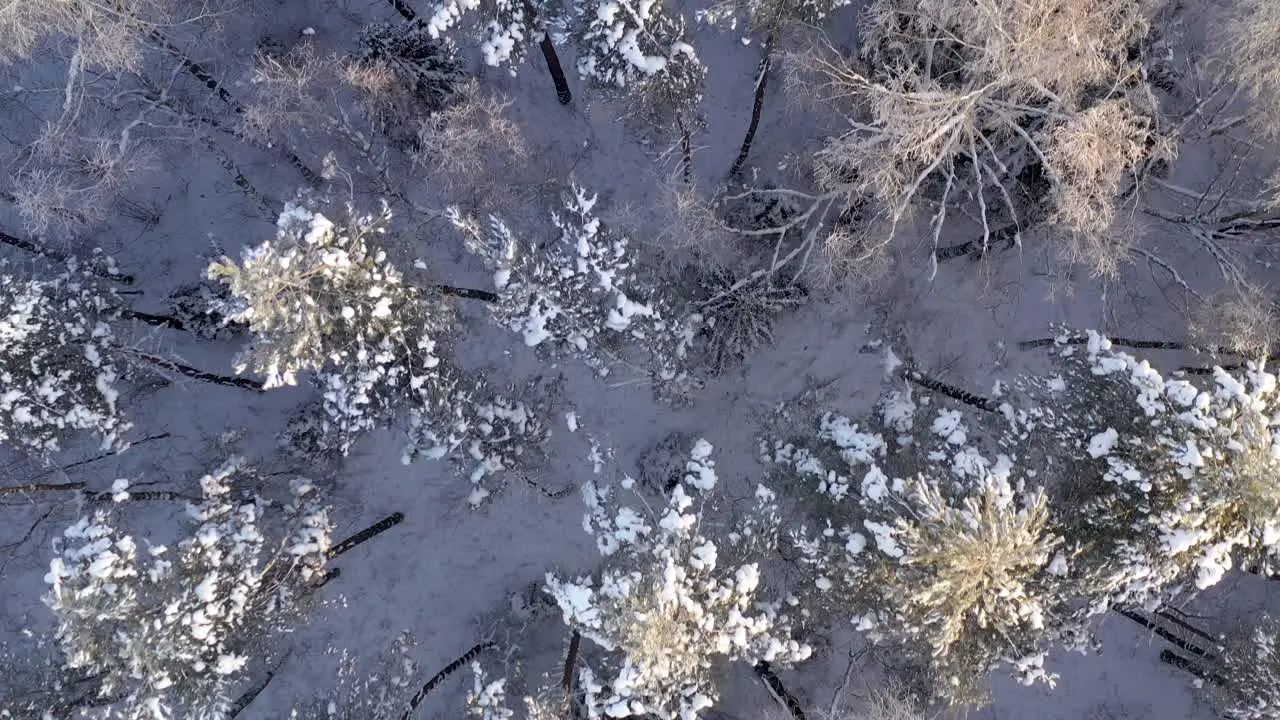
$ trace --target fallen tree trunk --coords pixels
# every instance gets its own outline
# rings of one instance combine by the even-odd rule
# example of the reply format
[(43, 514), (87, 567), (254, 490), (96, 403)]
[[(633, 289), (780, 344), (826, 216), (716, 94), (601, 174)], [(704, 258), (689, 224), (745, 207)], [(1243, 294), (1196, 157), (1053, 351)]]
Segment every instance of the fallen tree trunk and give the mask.
[(355, 547), (375, 537), (403, 521), (404, 515), (400, 512), (396, 512), (348, 538), (332, 546), (326, 553), (326, 557), (331, 559), (349, 551)]
[(401, 716), (400, 720), (410, 720), (427, 695), (449, 676), (465, 665), (469, 663), (486, 650), (496, 647), (495, 643), (486, 641), (477, 644), (461, 656), (453, 661), (426, 682), (420, 690), (411, 698), (408, 710)]

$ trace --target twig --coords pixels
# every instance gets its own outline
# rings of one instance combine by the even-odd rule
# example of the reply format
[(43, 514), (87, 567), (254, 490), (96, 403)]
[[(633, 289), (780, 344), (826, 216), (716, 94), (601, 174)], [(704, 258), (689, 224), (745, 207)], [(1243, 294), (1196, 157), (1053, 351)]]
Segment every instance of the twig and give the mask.
[(829, 709), (828, 718), (836, 718), (839, 704), (845, 693), (851, 680), (855, 664), (856, 655), (850, 651), (848, 664), (840, 686), (834, 694)]

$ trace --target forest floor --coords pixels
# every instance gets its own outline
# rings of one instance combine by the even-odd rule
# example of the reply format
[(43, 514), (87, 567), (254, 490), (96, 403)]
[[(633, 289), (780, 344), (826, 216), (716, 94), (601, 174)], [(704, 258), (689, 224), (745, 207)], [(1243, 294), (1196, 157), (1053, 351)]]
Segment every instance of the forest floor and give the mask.
[[(775, 343), (712, 379), (684, 409), (662, 404), (646, 386), (599, 378), (573, 361), (550, 365), (514, 337), (464, 309), (463, 367), (512, 387), (555, 382), (552, 402), (540, 409), (554, 424), (555, 435), (529, 477), (547, 489), (578, 485), (590, 477), (588, 433), (615, 453), (608, 473), (636, 473), (641, 454), (675, 432), (705, 438), (715, 446), (719, 474), (731, 496), (744, 496), (765, 474), (755, 451), (762, 420), (777, 405), (806, 399), (852, 416), (868, 409), (885, 384), (882, 354), (859, 350), (892, 334), (920, 365), (945, 381), (980, 392), (1024, 369), (1042, 366), (1043, 355), (1017, 350), (1018, 341), (1044, 336), (1054, 322), (1133, 337), (1178, 338), (1186, 331), (1173, 291), (1160, 272), (1135, 265), (1111, 283), (1081, 275), (1064, 279), (1034, 243), (981, 261), (946, 261), (930, 279), (926, 233), (914, 244), (908, 231), (891, 275), (873, 287), (816, 288), (807, 304), (780, 320)], [(335, 536), (344, 536), (398, 510), (406, 519), (386, 535), (340, 558), (341, 576), (322, 590), (324, 600), (306, 625), (287, 638), (288, 655), (265, 690), (241, 716), (246, 720), (285, 718), (289, 709), (333, 685), (338, 648), (369, 662), (406, 629), (417, 637), (416, 659), (429, 674), (479, 642), (512, 613), (513, 600), (552, 570), (571, 574), (591, 568), (596, 553), (582, 526), (583, 505), (577, 492), (550, 499), (515, 479), (478, 511), (467, 507), (468, 486), (445, 461), (402, 465), (396, 431), (373, 432), (320, 480), (333, 492)], [(666, 168), (571, 75), (575, 104), (560, 106), (536, 53), (514, 78), (493, 69), (483, 73), (482, 88), (510, 96), (512, 113), (531, 146), (533, 189), (513, 212), (535, 232), (545, 232), (546, 193), (572, 178), (599, 194), (604, 215), (645, 227), (633, 210), (651, 205)], [(138, 282), (145, 298), (160, 297), (201, 275), (212, 239), (230, 256), (271, 236), (274, 219), (249, 208), (216, 162), (196, 146), (162, 146), (161, 170), (145, 178), (129, 199), (161, 209), (157, 222), (114, 219), (84, 243), (104, 247)], [(180, 476), (194, 480), (232, 450), (260, 458), (272, 472), (293, 469), (274, 447), (274, 435), (310, 392), (305, 386), (260, 394), (175, 381), (128, 396), (137, 438), (165, 432), (170, 436), (65, 473), (70, 479), (132, 477), (137, 484)], [(1109, 618), (1099, 632), (1105, 644), (1100, 655), (1055, 657), (1059, 686), (1025, 688), (997, 674), (992, 680), (993, 703), (967, 717), (985, 719), (1189, 720), (1214, 716), (1192, 686), (1193, 677), (1158, 661), (1164, 642), (1122, 618)], [(199, 47), (197, 55), (222, 77), (248, 82), (247, 58), (261, 37), (292, 45), (306, 36), (323, 50), (345, 50), (360, 22), (396, 19), (384, 0), (262, 0), (250, 14), (229, 19), (220, 47)], [(45, 630), (52, 621), (40, 604), (51, 541), (83, 508), (35, 497), (0, 502), (0, 640), (19, 641), (22, 629)], [(730, 32), (699, 28), (694, 38), (711, 72), (694, 174), (709, 187), (721, 182), (746, 128), (758, 48)], [(786, 98), (781, 83), (771, 91), (751, 164), (767, 178), (789, 153), (805, 151), (819, 122)], [(844, 628), (835, 628), (810, 661), (778, 673), (789, 689), (817, 711), (828, 706), (860, 644)], [(444, 282), (482, 287), (487, 276), (443, 222), (416, 223), (408, 218), (402, 240)], [(1255, 578), (1240, 576), (1192, 605), (1203, 627), (1227, 626), (1237, 613), (1280, 612), (1280, 594)], [(785, 717), (748, 668), (734, 669), (712, 718), (750, 720)], [(157, 330), (136, 340), (199, 367), (229, 371), (236, 347)], [(245, 172), (279, 198), (288, 198), (299, 181), (295, 172), (265, 155), (245, 158)], [(461, 672), (426, 700), (421, 717), (461, 719), (470, 677)], [(565, 638), (549, 631), (518, 650), (520, 662), (537, 672), (549, 671), (563, 655)], [(882, 680), (892, 649), (858, 654), (847, 692), (860, 697)], [(430, 177), (408, 191), (430, 208), (448, 204)], [(163, 528), (179, 510), (163, 503), (130, 508)], [(4, 467), (6, 486), (25, 482), (38, 470), (14, 457)], [(69, 461), (95, 454), (84, 446), (65, 453)], [(582, 429), (570, 433), (563, 417), (574, 412)], [(1187, 281), (1213, 285), (1208, 271)], [(968, 239), (958, 224), (952, 241)]]

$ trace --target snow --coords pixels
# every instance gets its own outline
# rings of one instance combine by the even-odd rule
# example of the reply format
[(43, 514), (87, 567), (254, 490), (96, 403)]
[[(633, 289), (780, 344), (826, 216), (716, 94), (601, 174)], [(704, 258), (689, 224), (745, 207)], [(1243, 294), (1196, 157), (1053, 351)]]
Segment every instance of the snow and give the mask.
[(931, 432), (946, 439), (949, 444), (956, 445), (964, 445), (968, 438), (962, 420), (962, 416), (958, 410), (942, 410), (938, 414), (931, 426)]
[(709, 442), (700, 438), (695, 443), (691, 451), (689, 460), (686, 469), (685, 481), (702, 492), (709, 492), (715, 488), (717, 480), (714, 468), (716, 464), (710, 458), (713, 449)]
[(1092, 438), (1089, 443), (1088, 450), (1089, 455), (1094, 458), (1099, 458), (1110, 454), (1118, 438), (1118, 432), (1113, 428), (1107, 428), (1104, 432), (1100, 433)]
[(902, 558), (905, 553), (894, 538), (894, 532), (892, 528), (885, 524), (869, 520), (864, 520), (863, 525), (870, 532), (878, 550), (891, 558)]
[[(635, 385), (611, 386), (632, 381), (631, 367), (608, 357), (587, 372), (547, 355), (554, 345), (583, 351), (614, 350), (618, 334), (651, 333), (654, 319), (629, 304), (654, 309), (668, 321), (667, 308), (652, 301), (649, 285), (632, 285), (625, 270), (612, 275), (589, 268), (593, 287), (611, 286), (594, 297), (589, 322), (570, 327), (566, 321), (579, 307), (567, 301), (535, 307), (528, 324), (515, 327), (509, 342), (483, 328), (484, 306), (451, 299), (466, 319), (465, 332), (440, 337), (439, 355), (417, 366), (405, 386), (415, 392), (431, 388), (436, 364), (454, 361), (502, 386), (526, 387), (532, 377), (560, 375), (565, 386), (545, 403), (529, 403), (530, 410), (565, 417), (550, 446), (536, 449), (538, 462), (527, 477), (548, 487), (578, 484), (590, 476), (603, 482), (630, 468), (637, 448), (674, 429), (704, 436), (720, 450), (714, 485), (694, 471), (695, 481), (725, 494), (703, 511), (693, 484), (682, 484), (703, 517), (703, 525), (687, 525), (682, 518), (695, 515), (694, 509), (676, 512), (672, 530), (700, 532), (711, 538), (717, 523), (751, 504), (751, 491), (761, 479), (778, 491), (790, 515), (803, 490), (821, 484), (835, 496), (847, 487), (837, 507), (854, 516), (830, 529), (832, 542), (865, 561), (879, 553), (893, 526), (862, 526), (856, 506), (864, 499), (892, 504), (905, 497), (892, 475), (915, 449), (900, 447), (911, 441), (928, 446), (934, 439), (913, 426), (915, 406), (907, 393), (918, 391), (901, 380), (894, 382), (900, 397), (881, 412), (886, 441), (896, 434), (897, 446), (885, 449), (866, 425), (854, 431), (852, 422), (829, 432), (840, 440), (833, 443), (809, 443), (816, 434), (808, 416), (786, 428), (800, 427), (790, 450), (768, 446), (779, 467), (784, 455), (794, 460), (795, 474), (806, 475), (804, 488), (796, 487), (790, 475), (774, 477), (773, 468), (759, 469), (749, 462), (751, 438), (761, 431), (761, 416), (778, 403), (789, 403), (821, 383), (821, 391), (804, 397), (822, 409), (837, 409), (858, 421), (880, 389), (884, 371), (894, 372), (901, 361), (892, 351), (856, 355), (862, 326), (871, 319), (877, 331), (901, 331), (905, 341), (892, 347), (929, 370), (941, 370), (940, 358), (958, 358), (947, 370), (959, 385), (974, 388), (990, 387), (993, 360), (985, 351), (996, 337), (1014, 347), (1019, 340), (1042, 336), (1046, 318), (1064, 318), (1079, 326), (1105, 323), (1108, 333), (1180, 337), (1184, 328), (1163, 305), (1160, 289), (1142, 267), (1104, 285), (1081, 273), (1072, 275), (1073, 295), (1046, 301), (1041, 290), (1050, 286), (1039, 268), (998, 259), (981, 265), (941, 263), (934, 284), (921, 284), (909, 264), (894, 268), (891, 280), (871, 293), (855, 288), (838, 294), (817, 282), (808, 307), (778, 324), (776, 347), (761, 347), (742, 366), (714, 379), (706, 391), (693, 395), (689, 406), (672, 411), (652, 402), (641, 377)], [(306, 649), (280, 668), (270, 687), (246, 711), (242, 718), (286, 717), (289, 700), (319, 688), (334, 688), (320, 652), (329, 644), (363, 653), (386, 640), (387, 634), (398, 627), (432, 627), (432, 641), (420, 650), (426, 675), (475, 642), (473, 618), (487, 611), (490, 602), (550, 567), (573, 573), (592, 571), (599, 552), (590, 537), (576, 538), (576, 520), (581, 511), (573, 498), (552, 501), (524, 489), (519, 475), (481, 488), (461, 479), (478, 469), (491, 467), (488, 449), (465, 442), (461, 451), (465, 465), (459, 478), (452, 477), (452, 465), (427, 463), (391, 468), (385, 458), (399, 457), (394, 438), (399, 428), (362, 436), (349, 458), (321, 463), (326, 470), (337, 472), (344, 533), (397, 508), (406, 511), (407, 522), (342, 560), (342, 576), (324, 589), (322, 615), (281, 639), (280, 648)], [(491, 189), (456, 191), (442, 187), (441, 178), (418, 173), (396, 187), (421, 206), (433, 209), (451, 201), (508, 214), (513, 228), (530, 241), (520, 249), (534, 251), (554, 243), (558, 231), (542, 232), (541, 219), (525, 219), (549, 208), (542, 205), (570, 166), (578, 179), (599, 190), (602, 226), (617, 225), (613, 216), (631, 208), (643, 214), (652, 200), (650, 168), (656, 164), (636, 147), (630, 126), (614, 122), (617, 110), (585, 83), (575, 84), (575, 112), (562, 111), (552, 95), (539, 57), (533, 57), (534, 71), (515, 81), (489, 73), (481, 86), (512, 95), (511, 115), (529, 131), (538, 185), (520, 183), (520, 161), (511, 158)], [(87, 479), (96, 490), (110, 482), (113, 497), (145, 488), (112, 484), (112, 477), (153, 482), (157, 457), (163, 463), (164, 479), (189, 488), (201, 471), (184, 476), (180, 470), (213, 451), (203, 439), (215, 437), (229, 422), (253, 428), (248, 441), (254, 453), (270, 458), (272, 472), (297, 466), (273, 455), (272, 437), (285, 410), (312, 397), (311, 373), (280, 362), (267, 364), (261, 376), (272, 386), (296, 385), (261, 396), (182, 381), (166, 387), (135, 388), (132, 369), (124, 382), (105, 372), (85, 376), (83, 398), (92, 398), (97, 409), (117, 404), (139, 427), (133, 437), (164, 431), (174, 434), (162, 450), (142, 447), (67, 471), (73, 480)], [(158, 311), (171, 282), (199, 276), (197, 257), (215, 240), (235, 256), (241, 245), (253, 245), (271, 236), (272, 214), (256, 215), (228, 183), (216, 160), (185, 148), (171, 154), (160, 141), (154, 147), (163, 157), (153, 180), (130, 190), (131, 201), (164, 200), (166, 218), (147, 236), (137, 233), (128, 219), (114, 218), (108, 226), (75, 237), (120, 245), (123, 263), (138, 279), (142, 296), (125, 296), (139, 308)], [(1048, 657), (1064, 675), (1056, 692), (1026, 691), (997, 677), (991, 685), (998, 706), (974, 716), (1073, 718), (1107, 714), (1152, 716), (1177, 720), (1198, 716), (1179, 674), (1159, 664), (1146, 632), (1130, 635), (1121, 622), (1107, 622), (1102, 632), (1108, 653), (1077, 662)], [(608, 49), (629, 68), (622, 76), (634, 87), (675, 70), (684, 58), (703, 58), (714, 70), (699, 120), (707, 123), (695, 136), (695, 180), (700, 188), (719, 182), (736, 146), (744, 124), (760, 42), (743, 49), (751, 39), (698, 26), (684, 40), (666, 37), (651, 45), (642, 34), (656, 27), (652, 19), (640, 30), (627, 23)], [(420, 277), (462, 285), (476, 277), (503, 292), (522, 288), (525, 277), (520, 270), (484, 268), (462, 259), (448, 228), (403, 210), (393, 232), (394, 240), (431, 257)], [(351, 13), (306, 13), (285, 4), (271, 13), (256, 12), (226, 19), (236, 28), (252, 24), (253, 32), (230, 36), (231, 46), (247, 64), (254, 40), (264, 34), (294, 39), (300, 27), (324, 54), (334, 49), (329, 40), (354, 36)], [(772, 169), (806, 132), (810, 114), (786, 102), (790, 90), (772, 82), (760, 132), (745, 178), (791, 184)], [(212, 371), (231, 371), (225, 355), (243, 343), (198, 343), (180, 333), (140, 328), (142, 332), (91, 342), (83, 337), (67, 343), (90, 366), (113, 362), (111, 343), (153, 343)], [(22, 617), (23, 565), (39, 565), (53, 579), (89, 567), (56, 554), (50, 563), (48, 534), (58, 534), (45, 522), (26, 545), (7, 550), (5, 596), (9, 613)], [(223, 134), (217, 140), (244, 167), (255, 187), (270, 198), (290, 198), (300, 181), (289, 164), (259, 155), (256, 148), (246, 157), (234, 136)], [(541, 39), (541, 31), (502, 18), (487, 35), (461, 43), (466, 48), (480, 47), (479, 63), (521, 63), (525, 49)], [(435, 2), (416, 5), (431, 35), (440, 37), (477, 27), (483, 33), (491, 18), (476, 2)], [(1200, 393), (1194, 384), (1211, 378), (1167, 381), (1148, 407), (1171, 404), (1187, 416), (1178, 423), (1201, 423), (1207, 433), (1221, 422), (1207, 406), (1215, 392)], [(6, 416), (30, 426), (43, 418), (35, 404), (56, 396), (61, 403), (77, 395), (50, 383), (18, 388), (0, 380), (0, 408)], [(1139, 492), (1152, 492), (1165, 478), (1120, 462), (1116, 455), (1151, 449), (1145, 442), (1131, 445), (1130, 426), (1111, 423), (1126, 435), (1107, 444), (1108, 477)], [(1202, 434), (1193, 443), (1178, 432), (1168, 431), (1167, 458), (1193, 473), (1184, 479), (1198, 483), (1208, 478), (1199, 470), (1224, 462)], [(820, 653), (819, 662), (783, 676), (785, 683), (803, 697), (829, 697), (840, 681), (822, 669), (843, 665)], [(1221, 576), (1223, 565), (1206, 547), (1215, 536), (1204, 535), (1199, 541), (1170, 540), (1193, 567), (1193, 576), (1201, 585), (1222, 577), (1226, 586), (1238, 575)], [(689, 701), (699, 707), (713, 699), (726, 716), (750, 717), (763, 693), (757, 684), (740, 687), (730, 684), (718, 698), (698, 691)], [(619, 471), (601, 458), (584, 464), (577, 449), (585, 435), (567, 435), (590, 412), (592, 430), (619, 447)], [(273, 135), (265, 147), (294, 147), (308, 163), (314, 153), (344, 149), (324, 135), (328, 118), (309, 123), (306, 139)], [(973, 424), (965, 423), (966, 439), (946, 452), (942, 474), (963, 466), (966, 477), (975, 473), (980, 456), (970, 448), (990, 440)], [(547, 668), (563, 658), (563, 645), (548, 633), (549, 642), (521, 642), (511, 667)], [(668, 247), (660, 233), (637, 231), (630, 238), (640, 251), (628, 257), (646, 271), (666, 269)], [(461, 695), (466, 689), (451, 678), (428, 697), (422, 713), (433, 717), (461, 717)], [(355, 178), (350, 193), (340, 180), (335, 194), (363, 204), (377, 189), (365, 176), (374, 160), (364, 157), (340, 165)], [(136, 533), (139, 543), (154, 529), (173, 530), (165, 503), (130, 500), (117, 509), (147, 517), (146, 529)], [(499, 706), (506, 690), (517, 712), (527, 677), (478, 684), (476, 694), (487, 704)], [(55, 434), (65, 453), (54, 460), (59, 467), (91, 455), (98, 437), (83, 445), (67, 425)], [(1130, 381), (1149, 384), (1152, 368), (1131, 365), (1119, 358), (1107, 358), (1096, 366)], [(1220, 281), (1213, 263), (1194, 263), (1193, 272), (1182, 273), (1192, 288), (1207, 295)], [(25, 529), (56, 501), (49, 497), (32, 497), (28, 507), (10, 507), (11, 513), (36, 513), (10, 522), (17, 531)], [(647, 496), (635, 499), (634, 516), (655, 527), (664, 514), (663, 499)], [(232, 79), (229, 90), (238, 96), (250, 89), (234, 78), (250, 75), (234, 56), (227, 62), (211, 57), (212, 65)], [(385, 319), (375, 301), (350, 304), (354, 325)], [(1184, 362), (1208, 364), (1206, 358), (1154, 352), (1150, 365), (1168, 370)], [(1038, 365), (1041, 353), (1009, 353), (1009, 374)], [(349, 9), (361, 19), (398, 19), (385, 4)], [(324, 390), (334, 399), (369, 397), (368, 389), (352, 383)], [(658, 123), (645, 122), (642, 128), (655, 155), (668, 141)], [(587, 52), (562, 39), (559, 26), (552, 32), (565, 60), (582, 59)], [(269, 664), (254, 656), (241, 671), (236, 691)], [(296, 205), (301, 241), (313, 236), (312, 213)], [(1171, 530), (1195, 534), (1195, 512), (1170, 519)], [(1280, 531), (1274, 523), (1255, 528), (1261, 543), (1274, 545)], [(708, 544), (689, 543), (689, 568), (706, 560)], [(1280, 452), (1280, 443), (1268, 438), (1264, 443), (1235, 443), (1228, 452), (1251, 452), (1269, 441), (1273, 452)], [(629, 2), (638, 15), (648, 16), (676, 6)], [(728, 559), (730, 547), (720, 546), (719, 571), (731, 575), (740, 562)], [(238, 535), (210, 530), (197, 534), (214, 547)], [(93, 424), (78, 407), (55, 416), (57, 420)], [(442, 433), (441, 442), (422, 454), (445, 459), (453, 453)], [(1041, 658), (1016, 659), (1030, 676), (1048, 664)], [(1192, 185), (1184, 162), (1178, 162), (1169, 181)], [(231, 652), (206, 656), (209, 667), (217, 669), (238, 654)], [(181, 673), (157, 674), (153, 682), (160, 690), (182, 678)], [(1055, 554), (1046, 569), (1050, 573), (1066, 572), (1065, 554)], [(621, 3), (611, 3), (610, 23), (629, 22)], [(1085, 449), (1108, 425), (1090, 428), (1076, 448)], [(1046, 381), (1055, 393), (1074, 391), (1061, 376)], [(25, 139), (19, 115), (10, 116), (10, 136)], [(843, 656), (845, 637), (825, 638), (833, 654)], [(317, 493), (334, 493), (327, 475), (317, 474)], [(364, 122), (353, 102), (341, 108), (356, 123)], [(34, 114), (41, 115), (38, 92), (25, 95)], [(631, 363), (640, 353), (630, 344), (618, 356)], [(1105, 343), (1098, 337), (1083, 351), (1099, 355)], [(479, 497), (485, 508), (472, 514), (463, 504)], [(858, 668), (871, 690), (879, 680), (873, 672)], [(858, 624), (873, 630), (879, 620), (859, 614)], [(154, 567), (145, 556), (136, 562), (142, 576)], [(1009, 476), (1033, 484), (1032, 475), (1012, 469)], [(297, 266), (297, 258), (277, 257), (273, 262), (286, 267)], [(123, 555), (111, 536), (102, 551)], [(1178, 243), (1161, 243), (1161, 253), (1178, 253)], [(608, 367), (609, 382), (598, 382), (593, 373)], [(1192, 164), (1203, 162), (1198, 148), (1186, 153)], [(347, 257), (330, 255), (331, 267), (343, 267)], [(587, 67), (604, 73), (609, 67), (594, 59)], [(845, 577), (832, 573), (819, 576), (829, 582), (843, 582)], [(165, 556), (175, 560), (173, 573), (179, 570), (177, 546)], [(619, 485), (625, 497), (644, 487)], [(765, 562), (759, 571), (766, 584), (772, 577)], [(1127, 296), (1143, 298), (1140, 314)], [(607, 683), (615, 678), (609, 668), (598, 676)], [(1250, 259), (1240, 259), (1247, 272), (1255, 274)], [(1240, 395), (1239, 387), (1227, 387), (1222, 395)], [(1157, 541), (1163, 528), (1151, 528), (1150, 537)], [(338, 221), (338, 213), (325, 211), (321, 217)], [(843, 33), (844, 26), (827, 26), (827, 32)], [(187, 587), (192, 590), (205, 575), (197, 575)], [(1138, 226), (1132, 236), (1140, 243), (1144, 236)], [(1163, 409), (1155, 417), (1174, 422)], [(409, 598), (407, 602), (382, 602), (386, 598)], [(815, 253), (811, 267), (826, 262)], [(267, 491), (280, 491), (280, 484), (268, 483)], [(85, 435), (97, 435), (97, 428), (87, 426)], [(577, 407), (577, 413), (563, 413), (565, 406)], [(349, 604), (332, 603), (346, 594)], [(245, 319), (261, 315), (246, 309)], [(184, 96), (175, 106), (190, 106)], [(789, 157), (793, 171), (802, 165)], [(1171, 284), (1167, 295), (1181, 294)], [(580, 238), (573, 236), (575, 256)], [(611, 248), (591, 245), (607, 254)], [(1015, 392), (1008, 407), (1018, 404)], [(180, 83), (170, 91), (182, 94)], [(630, 709), (630, 700), (616, 703)], [(878, 652), (894, 654), (891, 646)], [(17, 541), (19, 534), (0, 543)]]

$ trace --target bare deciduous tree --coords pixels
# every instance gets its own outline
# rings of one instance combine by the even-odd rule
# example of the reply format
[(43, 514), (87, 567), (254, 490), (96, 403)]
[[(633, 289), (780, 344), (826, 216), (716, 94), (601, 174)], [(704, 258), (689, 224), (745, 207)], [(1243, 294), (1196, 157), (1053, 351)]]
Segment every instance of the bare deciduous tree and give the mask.
[(815, 158), (815, 176), (820, 189), (852, 201), (866, 193), (882, 202), (895, 229), (914, 207), (925, 207), (935, 248), (951, 213), (970, 210), (982, 225), (980, 250), (998, 239), (1018, 241), (1020, 232), (1053, 215), (1071, 237), (1068, 254), (1103, 273), (1113, 273), (1121, 251), (1110, 246), (1114, 238), (1105, 231), (1122, 182), (1156, 141), (1151, 120), (1156, 104), (1142, 72), (1125, 51), (1145, 35), (1153, 5), (1119, 0), (1094, 3), (1058, 0), (1046, 6), (996, 0), (962, 3), (940, 0), (919, 5), (881, 0), (868, 7), (862, 29), (861, 60), (848, 59), (831, 46), (801, 55), (800, 63), (821, 77), (811, 85), (831, 101), (850, 103), (850, 129), (828, 141)]

